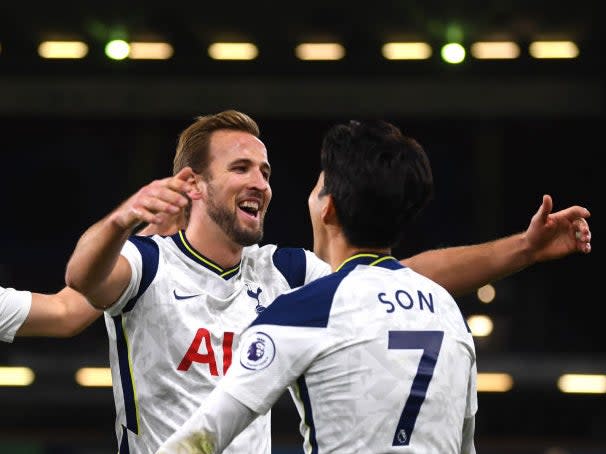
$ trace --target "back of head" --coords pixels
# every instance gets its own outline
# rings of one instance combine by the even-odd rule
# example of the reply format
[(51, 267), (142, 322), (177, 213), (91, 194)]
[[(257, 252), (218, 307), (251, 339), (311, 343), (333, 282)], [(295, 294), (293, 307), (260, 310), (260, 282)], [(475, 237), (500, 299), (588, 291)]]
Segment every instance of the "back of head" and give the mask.
[(415, 139), (403, 135), (396, 126), (383, 121), (359, 122), (351, 121), (347, 124), (340, 124), (333, 127), (325, 134), (322, 146), (321, 165), (324, 172), (324, 192), (332, 195), (340, 224), (347, 239), (353, 247), (393, 247), (399, 241), (405, 226), (419, 214), (433, 196), (433, 180), (429, 159), (421, 146)]
[(213, 132), (227, 129), (247, 132), (259, 138), (259, 128), (256, 122), (249, 116), (241, 112), (234, 110), (227, 110), (215, 114), (197, 117), (194, 123), (188, 127), (180, 134), (173, 164), (173, 173), (176, 174), (183, 168), (188, 166), (192, 168), (194, 172), (204, 175), (209, 165), (209, 155), (210, 139)]

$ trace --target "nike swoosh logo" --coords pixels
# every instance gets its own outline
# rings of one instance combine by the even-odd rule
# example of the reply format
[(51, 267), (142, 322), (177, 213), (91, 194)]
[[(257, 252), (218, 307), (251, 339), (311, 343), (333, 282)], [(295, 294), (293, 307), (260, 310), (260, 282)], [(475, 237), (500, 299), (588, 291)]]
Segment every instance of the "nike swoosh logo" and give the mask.
[(192, 298), (199, 296), (199, 294), (191, 295), (178, 295), (176, 292), (176, 290), (173, 290), (174, 297), (178, 300), (184, 300)]

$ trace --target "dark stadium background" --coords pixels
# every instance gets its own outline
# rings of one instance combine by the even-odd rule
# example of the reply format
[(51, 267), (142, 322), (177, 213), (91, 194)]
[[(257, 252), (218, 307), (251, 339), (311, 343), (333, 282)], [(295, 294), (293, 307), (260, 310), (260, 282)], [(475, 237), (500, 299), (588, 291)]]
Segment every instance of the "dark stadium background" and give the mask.
[[(0, 203), (3, 209), (0, 240), (0, 285), (51, 293), (62, 288), (64, 266), (80, 233), (141, 186), (170, 172), (177, 135), (198, 115), (233, 108), (249, 113), (259, 122), (271, 162), (274, 196), (266, 223), (265, 242), (312, 248), (306, 201), (317, 175), (322, 133), (335, 122), (379, 116), (395, 123), (424, 146), (433, 164), (436, 192), (433, 202), (396, 252), (403, 257), (431, 248), (487, 241), (524, 230), (545, 192), (553, 195), (556, 210), (578, 203), (592, 210), (593, 252), (535, 266), (495, 283), (497, 298), (491, 305), (480, 304), (474, 294), (458, 300), (465, 315), (484, 313), (494, 318), (495, 332), (488, 339), (476, 339), (479, 371), (502, 370), (523, 378), (504, 394), (480, 393), (475, 445), (480, 453), (598, 454), (606, 452), (606, 395), (566, 395), (557, 391), (554, 377), (565, 372), (582, 371), (606, 374), (606, 351), (603, 338), (602, 248), (604, 199), (602, 162), (604, 129), (603, 8), (596, 0), (557, 5), (552, 2), (375, 2), (358, 6), (342, 1), (277, 6), (267, 2), (226, 5), (101, 2), (54, 2), (33, 7), (5, 2), (0, 5)], [(113, 396), (110, 389), (82, 389), (72, 379), (79, 366), (107, 366), (107, 337), (101, 320), (73, 339), (18, 338), (13, 344), (0, 344), (0, 365), (28, 365), (38, 376), (28, 388), (0, 388), (0, 453), (91, 454), (115, 452)], [(573, 37), (580, 43), (581, 55), (572, 61), (536, 61), (524, 54), (515, 61), (486, 62), (469, 59), (455, 67), (442, 62), (437, 52), (428, 62), (386, 62), (377, 54), (384, 31), (414, 31), (434, 43), (442, 42), (449, 22), (461, 25), (467, 42), (494, 31), (508, 31), (523, 45), (540, 32)], [(103, 56), (101, 38), (90, 23), (157, 32), (175, 45), (175, 58), (164, 62), (109, 61)], [(34, 52), (37, 41), (56, 29), (83, 35), (92, 48), (82, 61), (41, 61)], [(349, 53), (342, 62), (298, 62), (291, 54), (297, 38), (309, 31), (342, 38)], [(259, 45), (260, 59), (252, 62), (212, 62), (204, 53), (213, 35), (223, 31), (236, 32)], [(298, 417), (287, 395), (273, 409), (275, 453), (299, 452)]]

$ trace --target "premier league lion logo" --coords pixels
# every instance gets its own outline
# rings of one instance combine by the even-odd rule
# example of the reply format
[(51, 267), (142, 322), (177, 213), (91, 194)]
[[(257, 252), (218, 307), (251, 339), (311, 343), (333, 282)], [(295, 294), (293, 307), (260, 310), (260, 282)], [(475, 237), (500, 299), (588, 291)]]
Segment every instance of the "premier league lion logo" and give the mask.
[(240, 352), (240, 361), (242, 366), (250, 370), (260, 370), (265, 368), (271, 364), (275, 356), (275, 346), (273, 341), (270, 336), (262, 332), (251, 332), (244, 337), (242, 344), (243, 347)]
[(253, 342), (248, 349), (248, 359), (252, 361), (257, 361), (263, 356), (265, 348), (265, 344), (263, 339)]

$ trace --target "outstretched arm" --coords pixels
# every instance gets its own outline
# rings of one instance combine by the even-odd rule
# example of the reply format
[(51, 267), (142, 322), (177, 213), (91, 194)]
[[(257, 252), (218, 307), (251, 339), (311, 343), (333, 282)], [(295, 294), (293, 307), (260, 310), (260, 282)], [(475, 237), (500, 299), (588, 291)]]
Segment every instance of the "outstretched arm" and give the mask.
[(539, 262), (558, 259), (576, 252), (587, 254), (591, 252), (591, 234), (587, 220), (591, 214), (586, 208), (575, 205), (552, 214), (553, 202), (551, 196), (544, 194), (541, 206), (532, 218), (526, 231), (493, 241), (475, 245), (446, 248), (427, 251), (403, 260), (402, 263), (439, 283), (455, 296), (465, 295), (488, 283), (501, 279)]
[[(89, 326), (102, 315), (102, 311), (94, 308), (83, 295), (67, 286), (58, 292), (53, 294), (31, 293), (31, 304), (27, 316), (15, 335), (21, 337), (71, 337), (77, 335)], [(155, 234), (168, 235), (175, 233), (179, 228), (184, 228), (182, 216), (166, 216), (160, 224), (148, 224), (145, 228), (138, 232), (138, 235), (151, 235)]]
[(65, 287), (57, 293), (51, 294), (32, 293), (31, 307), (26, 319), (15, 335), (19, 336), (71, 337), (78, 334), (94, 322), (102, 313), (90, 305), (84, 296), (69, 287)]
[(84, 295), (94, 307), (101, 309), (107, 308), (115, 303), (130, 281), (131, 271), (129, 263), (120, 253), (124, 244), (132, 233), (134, 228), (142, 222), (153, 224), (162, 224), (166, 215), (177, 215), (187, 204), (189, 199), (184, 195), (189, 189), (188, 180), (194, 176), (191, 168), (187, 167), (174, 176), (154, 181), (141, 189), (108, 215), (88, 229), (79, 240), (66, 268), (66, 284)]

